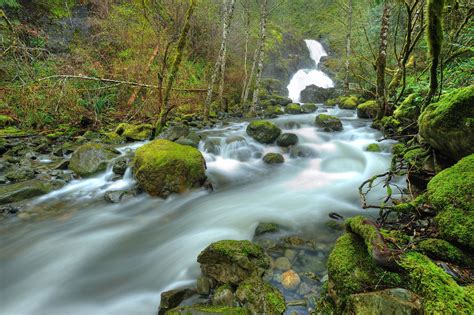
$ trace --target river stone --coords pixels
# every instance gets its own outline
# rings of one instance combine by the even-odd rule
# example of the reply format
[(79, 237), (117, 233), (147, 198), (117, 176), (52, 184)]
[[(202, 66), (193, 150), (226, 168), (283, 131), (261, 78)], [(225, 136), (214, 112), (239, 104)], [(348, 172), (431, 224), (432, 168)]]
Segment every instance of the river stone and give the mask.
[(300, 98), (301, 102), (310, 103), (323, 103), (334, 95), (334, 88), (322, 88), (315, 85), (310, 85), (300, 92)]
[(197, 288), (197, 293), (201, 295), (209, 295), (211, 290), (214, 286), (214, 282), (211, 278), (203, 276), (200, 276), (197, 280), (196, 286)]
[(285, 272), (282, 275), (281, 283), (284, 288), (288, 290), (294, 290), (298, 287), (301, 282), (299, 275), (293, 270), (289, 270)]
[(194, 290), (186, 288), (184, 289), (177, 289), (168, 291), (161, 293), (161, 300), (158, 313), (160, 315), (164, 315), (168, 311), (179, 306), (183, 301), (191, 297), (197, 293)]
[(284, 163), (284, 158), (281, 154), (277, 153), (268, 153), (264, 155), (262, 159), (264, 163), (269, 164), (280, 164)]
[(370, 100), (368, 101), (363, 103), (357, 106), (357, 116), (360, 118), (376, 118), (380, 110), (380, 109), (378, 105), (375, 100)]
[(276, 141), (277, 145), (283, 147), (288, 147), (292, 145), (294, 145), (298, 143), (298, 138), (296, 134), (292, 133), (284, 133), (279, 136)]
[(233, 294), (231, 286), (227, 284), (226, 284), (219, 287), (215, 290), (213, 295), (212, 298), (212, 304), (216, 306), (218, 305), (227, 306), (231, 307), (234, 306), (234, 294)]
[(102, 145), (95, 143), (88, 143), (78, 147), (73, 153), (70, 160), (68, 168), (73, 171), (77, 174), (83, 177), (94, 175), (95, 173), (106, 170), (107, 162), (116, 155), (107, 149)]
[(301, 114), (302, 112), (302, 110), (300, 104), (296, 103), (294, 103), (287, 105), (285, 108), (285, 113), (290, 114)]
[(187, 137), (190, 132), (190, 131), (189, 127), (185, 125), (180, 124), (173, 126), (169, 127), (158, 136), (159, 139), (165, 139), (171, 141), (175, 141), (182, 137)]
[(201, 138), (196, 132), (192, 131), (190, 131), (187, 136), (182, 136), (178, 139), (175, 142), (179, 144), (191, 146), (195, 148), (198, 148)]
[(32, 179), (35, 178), (35, 171), (29, 166), (23, 166), (19, 167), (15, 167), (9, 170), (5, 175), (5, 176), (9, 181), (14, 182), (19, 182)]
[(420, 134), (432, 147), (453, 160), (458, 160), (474, 152), (474, 86), (458, 89), (447, 95), (443, 96), (440, 101), (429, 105), (421, 114), (418, 121)]
[(240, 303), (253, 314), (283, 314), (286, 309), (285, 300), (281, 292), (271, 285), (258, 277), (251, 277), (242, 282), (237, 289), (235, 295)]
[(278, 231), (279, 230), (279, 226), (277, 224), (273, 223), (259, 223), (255, 231), (255, 236), (259, 236), (268, 233), (273, 233)]
[(126, 123), (122, 123), (117, 126), (115, 131), (117, 135), (121, 136), (125, 138), (129, 141), (142, 141), (150, 139), (151, 135), (153, 131), (153, 126), (150, 124), (145, 124), (135, 125)]
[(204, 146), (204, 150), (209, 153), (216, 154), (218, 154), (220, 149), (221, 141), (219, 138), (209, 138), (205, 140)]
[(316, 111), (317, 110), (317, 106), (315, 104), (311, 103), (306, 103), (301, 106), (302, 113), (311, 113)]
[(144, 145), (136, 150), (133, 172), (136, 179), (140, 187), (150, 195), (164, 198), (168, 197), (171, 193), (180, 193), (188, 189), (202, 186), (206, 180), (205, 169), (205, 161), (200, 151), (192, 147), (182, 145), (163, 139), (158, 139)]
[(46, 194), (53, 190), (61, 188), (64, 184), (64, 181), (51, 181), (45, 182), (38, 180), (30, 180), (22, 182), (9, 185), (0, 186), (0, 205), (21, 201)]
[(346, 312), (349, 314), (365, 314), (382, 315), (386, 314), (403, 315), (422, 314), (422, 306), (420, 298), (414, 293), (405, 289), (399, 288), (389, 289), (380, 291), (356, 294), (350, 294), (346, 308)]
[(342, 122), (337, 117), (325, 114), (321, 114), (317, 116), (315, 120), (315, 124), (316, 126), (321, 128), (325, 131), (329, 132), (330, 131), (339, 131), (343, 130)]
[(280, 257), (275, 260), (275, 268), (279, 270), (287, 270), (291, 269), (291, 264), (290, 260), (286, 257)]
[(129, 194), (129, 192), (125, 190), (113, 190), (109, 191), (106, 191), (104, 195), (104, 199), (109, 202), (112, 203), (118, 203), (122, 200), (125, 195)]
[(281, 133), (281, 129), (274, 124), (267, 121), (259, 121), (253, 121), (247, 126), (246, 130), (247, 134), (257, 141), (264, 144), (268, 144), (274, 142)]
[(128, 167), (128, 165), (129, 159), (125, 157), (120, 157), (114, 161), (113, 167), (112, 169), (115, 174), (120, 175), (124, 175)]
[(232, 144), (230, 143), (245, 141), (245, 138), (242, 136), (236, 135), (232, 135), (234, 136), (230, 136), (225, 139), (226, 144)]
[(270, 259), (265, 253), (263, 249), (249, 241), (224, 240), (213, 243), (201, 252), (198, 258), (203, 275), (210, 277), (216, 280), (220, 283), (237, 285), (247, 278), (254, 276), (260, 277), (269, 266)]

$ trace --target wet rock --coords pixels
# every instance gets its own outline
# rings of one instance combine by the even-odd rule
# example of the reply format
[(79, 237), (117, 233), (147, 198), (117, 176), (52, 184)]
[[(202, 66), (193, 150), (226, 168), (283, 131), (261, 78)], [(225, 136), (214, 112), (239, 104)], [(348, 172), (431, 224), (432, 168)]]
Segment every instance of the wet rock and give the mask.
[(204, 144), (204, 150), (209, 153), (216, 154), (218, 154), (220, 148), (221, 142), (219, 138), (207, 138)]
[(316, 157), (317, 155), (317, 153), (311, 148), (307, 146), (302, 145), (298, 145), (296, 146), (292, 146), (290, 149), (290, 156), (291, 158), (295, 158), (299, 157), (304, 158)]
[(161, 295), (161, 300), (159, 309), (158, 314), (163, 315), (168, 311), (178, 306), (185, 300), (191, 297), (197, 293), (194, 290), (186, 288), (184, 289), (177, 289), (164, 292)]
[(213, 279), (208, 277), (202, 276), (200, 276), (197, 280), (196, 286), (197, 288), (197, 293), (201, 295), (205, 295), (206, 296), (210, 294), (211, 290), (215, 285), (215, 283)]
[(112, 169), (113, 172), (118, 175), (124, 175), (128, 167), (129, 159), (125, 157), (121, 157), (117, 159), (114, 162)]
[(185, 146), (165, 140), (159, 139), (144, 145), (137, 150), (135, 155), (133, 171), (139, 185), (150, 195), (164, 198), (168, 197), (171, 193), (180, 193), (188, 189), (199, 187), (203, 185), (206, 180), (205, 169), (205, 161), (200, 151), (189, 146)]
[(145, 124), (135, 125), (126, 123), (122, 123), (117, 126), (115, 132), (116, 134), (125, 138), (129, 141), (142, 141), (150, 139), (151, 135), (153, 131), (153, 126), (150, 124)]
[(235, 295), (240, 303), (253, 314), (283, 314), (286, 309), (285, 300), (282, 294), (275, 288), (258, 277), (251, 277), (240, 284)]
[(327, 89), (319, 87), (315, 85), (308, 85), (300, 94), (300, 101), (306, 103), (323, 103), (334, 95), (334, 88), (329, 88)]
[(315, 120), (315, 124), (316, 126), (321, 128), (325, 131), (339, 131), (343, 130), (342, 121), (341, 123), (340, 119), (334, 116), (323, 114), (321, 114), (317, 116)]
[(182, 137), (185, 138), (190, 132), (190, 130), (188, 126), (180, 124), (177, 125), (169, 127), (158, 136), (159, 139), (165, 139), (171, 141), (175, 141)]
[(404, 315), (421, 314), (423, 313), (421, 299), (414, 293), (405, 289), (399, 288), (398, 288), (366, 293), (354, 294), (349, 297), (346, 312), (353, 314), (368, 314), (381, 315), (385, 314)]
[(288, 261), (293, 261), (295, 258), (297, 254), (295, 250), (290, 249), (286, 249), (284, 253), (284, 256), (290, 260)]
[(183, 136), (176, 140), (175, 142), (179, 144), (186, 145), (196, 148), (198, 148), (201, 138), (198, 134), (193, 131), (190, 131), (187, 136)]
[(310, 293), (311, 293), (312, 289), (311, 288), (307, 283), (303, 282), (302, 282), (298, 288), (296, 293), (302, 296), (306, 295)]
[(291, 264), (290, 260), (286, 257), (280, 257), (275, 260), (275, 268), (279, 270), (287, 270), (291, 269)]
[(225, 139), (226, 144), (230, 144), (236, 142), (245, 141), (245, 138), (243, 136), (233, 135), (235, 136), (230, 136)]
[(283, 133), (285, 134), (281, 134), (276, 140), (277, 145), (283, 147), (288, 147), (292, 145), (296, 145), (298, 142), (298, 138), (296, 134), (292, 133)]
[(287, 105), (285, 108), (285, 113), (289, 114), (293, 114), (293, 115), (297, 114), (301, 114), (302, 112), (302, 110), (300, 104), (296, 103), (294, 103)]
[(300, 285), (301, 281), (299, 275), (293, 270), (288, 270), (282, 274), (282, 278), (281, 282), (283, 287), (288, 290), (294, 290)]
[(342, 109), (356, 109), (359, 102), (358, 98), (355, 96), (344, 96), (339, 98), (339, 107)]
[(27, 166), (22, 166), (24, 167), (15, 167), (8, 171), (5, 175), (5, 176), (9, 181), (14, 182), (19, 182), (32, 179), (35, 177), (35, 172), (31, 167)]
[(376, 143), (372, 143), (367, 146), (366, 151), (371, 152), (381, 152), (381, 150), (380, 146)]
[(111, 203), (118, 203), (130, 192), (123, 190), (112, 190), (114, 191), (109, 191), (105, 192), (104, 197), (105, 200)]
[(284, 158), (281, 154), (275, 153), (266, 153), (262, 159), (264, 163), (269, 164), (280, 164), (284, 163)]
[(301, 104), (301, 109), (303, 113), (311, 113), (316, 111), (317, 110), (317, 106), (315, 104), (311, 103), (306, 103), (302, 105)]
[(269, 265), (269, 258), (265, 253), (263, 249), (249, 241), (239, 241), (227, 240), (213, 243), (203, 250), (198, 257), (198, 261), (201, 265), (201, 270), (204, 276), (210, 277), (216, 280), (220, 283), (226, 283), (236, 285), (248, 278), (254, 276), (261, 277)]
[(72, 155), (69, 164), (69, 169), (73, 171), (77, 174), (84, 177), (93, 175), (97, 173), (106, 170), (107, 162), (116, 155), (103, 146), (99, 144), (93, 143), (88, 143), (83, 145), (82, 145), (75, 150)]
[(177, 315), (181, 314), (190, 315), (217, 315), (221, 314), (226, 315), (246, 315), (250, 313), (243, 308), (237, 307), (214, 306), (200, 305), (193, 305), (189, 306), (178, 307), (171, 310), (166, 313), (168, 315)]
[(257, 141), (261, 143), (268, 144), (274, 142), (281, 133), (281, 129), (274, 124), (270, 122), (266, 121), (253, 121), (247, 126), (246, 130), (247, 134), (253, 138)]
[(212, 304), (216, 306), (218, 305), (227, 306), (231, 307), (234, 306), (234, 294), (233, 294), (231, 286), (227, 284), (226, 284), (217, 288), (214, 293), (212, 297)]
[(273, 223), (259, 223), (255, 231), (255, 236), (259, 236), (268, 233), (273, 233), (278, 231), (279, 230), (279, 226), (277, 224)]
[(1, 186), (0, 187), (0, 205), (16, 202), (22, 201), (28, 199), (46, 194), (53, 190), (61, 188), (65, 183), (61, 181), (55, 181), (43, 182), (39, 180), (30, 180), (14, 184)]

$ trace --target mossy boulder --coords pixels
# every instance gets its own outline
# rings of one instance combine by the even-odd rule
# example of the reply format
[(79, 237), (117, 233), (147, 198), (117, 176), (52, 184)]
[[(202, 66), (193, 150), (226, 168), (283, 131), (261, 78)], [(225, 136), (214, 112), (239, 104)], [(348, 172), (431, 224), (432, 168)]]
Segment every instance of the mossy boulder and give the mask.
[(280, 291), (268, 283), (257, 277), (250, 277), (241, 283), (238, 287), (235, 294), (240, 303), (253, 314), (283, 314), (286, 309), (285, 300)]
[(189, 306), (178, 307), (168, 311), (164, 314), (169, 315), (247, 315), (251, 313), (247, 310), (239, 307), (217, 306), (201, 305), (195, 305)]
[(474, 85), (469, 87), (458, 89), (442, 97), (440, 101), (429, 105), (421, 114), (418, 121), (420, 134), (432, 147), (448, 157), (457, 160), (474, 152)]
[(150, 124), (145, 124), (135, 125), (126, 123), (122, 123), (117, 126), (115, 131), (119, 136), (123, 136), (129, 141), (142, 141), (150, 139), (154, 127)]
[(290, 104), (285, 107), (285, 113), (290, 114), (300, 114), (302, 113), (302, 109), (300, 104), (294, 103)]
[(474, 233), (471, 232), (474, 225), (474, 203), (473, 199), (474, 185), (474, 153), (461, 160), (453, 166), (437, 174), (428, 184), (428, 189), (427, 194), (429, 202), (436, 208), (439, 213), (436, 217), (438, 228), (443, 238), (469, 247), (474, 249)]
[(8, 126), (10, 126), (14, 124), (14, 120), (10, 117), (6, 115), (0, 115), (0, 128), (4, 128)]
[(265, 271), (269, 266), (270, 260), (262, 248), (246, 240), (241, 241), (231, 240), (224, 240), (213, 243), (203, 250), (198, 257), (198, 261), (200, 264), (203, 275), (214, 279), (221, 283), (226, 284), (237, 285), (248, 278), (253, 277), (261, 277)]
[(421, 298), (412, 292), (402, 288), (396, 288), (379, 291), (364, 293), (354, 294), (349, 297), (347, 306), (344, 314), (368, 314), (375, 315), (392, 314), (401, 315), (422, 314)]
[(0, 205), (16, 202), (19, 202), (28, 199), (46, 194), (56, 189), (61, 188), (65, 183), (61, 181), (48, 181), (48, 182), (34, 179), (36, 180), (31, 180), (13, 184), (0, 186)]
[(467, 266), (472, 265), (474, 262), (472, 258), (463, 253), (463, 251), (457, 247), (443, 239), (430, 238), (421, 241), (417, 246), (417, 250), (428, 256), (433, 259), (437, 260), (441, 260)]
[(304, 113), (312, 113), (316, 111), (318, 107), (315, 104), (311, 103), (306, 103), (302, 105), (301, 106), (301, 111)]
[(264, 163), (269, 164), (279, 164), (284, 163), (284, 158), (281, 154), (277, 153), (268, 153), (264, 155), (262, 159)]
[(274, 124), (268, 121), (256, 120), (258, 121), (253, 121), (247, 126), (246, 130), (247, 134), (257, 141), (264, 144), (268, 144), (274, 142), (278, 137), (281, 133), (281, 129)]
[(319, 87), (315, 85), (309, 85), (303, 90), (302, 90), (300, 94), (300, 98), (301, 102), (307, 102), (322, 103), (329, 99), (330, 98), (334, 96), (335, 90), (334, 88), (325, 88)]
[(357, 106), (357, 116), (360, 118), (365, 118), (372, 119), (376, 117), (377, 117), (378, 113), (379, 113), (380, 109), (378, 105), (375, 100), (370, 100), (368, 101), (363, 103)]
[(393, 115), (397, 120), (410, 122), (411, 121), (416, 121), (419, 115), (423, 100), (422, 96), (415, 93), (408, 95), (405, 99), (394, 111)]
[(369, 152), (381, 152), (381, 150), (380, 146), (376, 143), (371, 143), (373, 144), (369, 144), (366, 149)]
[(474, 309), (474, 295), (468, 290), (458, 285), (454, 279), (424, 255), (416, 252), (409, 252), (402, 256), (399, 263), (406, 273), (404, 285), (422, 297), (424, 313), (429, 314), (470, 314)]
[(87, 143), (78, 147), (72, 154), (71, 158), (69, 162), (69, 169), (73, 171), (77, 174), (83, 177), (90, 176), (95, 174), (106, 169), (109, 160), (116, 156), (116, 154), (109, 150), (104, 146), (100, 144), (96, 143)]
[(396, 273), (388, 271), (376, 265), (369, 253), (363, 239), (353, 233), (345, 232), (336, 242), (335, 246), (328, 259), (328, 269), (329, 279), (328, 290), (329, 294), (333, 299), (338, 309), (344, 309), (348, 297), (352, 294), (363, 292), (368, 289), (386, 285), (395, 286), (400, 285), (402, 281), (400, 276)]
[(296, 134), (292, 133), (283, 133), (285, 134), (281, 134), (276, 140), (277, 145), (281, 147), (288, 147), (292, 145), (296, 145), (298, 142), (298, 138)]
[(136, 150), (134, 161), (133, 173), (140, 187), (144, 189), (149, 195), (165, 198), (172, 193), (180, 193), (188, 189), (201, 186), (206, 181), (205, 168), (205, 161), (200, 151), (190, 146), (181, 145), (164, 139), (158, 139), (144, 145)]
[(341, 120), (337, 117), (325, 114), (321, 114), (317, 116), (315, 120), (315, 124), (316, 126), (321, 128), (325, 131), (339, 131), (343, 130), (343, 128)]
[(339, 102), (339, 107), (342, 109), (356, 109), (358, 104), (358, 98), (355, 96), (349, 96), (347, 97), (340, 97)]

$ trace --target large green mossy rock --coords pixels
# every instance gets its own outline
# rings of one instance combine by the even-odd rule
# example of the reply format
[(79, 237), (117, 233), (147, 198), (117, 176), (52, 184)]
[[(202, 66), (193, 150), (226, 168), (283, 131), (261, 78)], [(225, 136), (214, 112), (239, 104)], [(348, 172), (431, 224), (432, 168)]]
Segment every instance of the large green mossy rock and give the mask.
[(357, 116), (360, 118), (368, 118), (372, 119), (377, 117), (380, 110), (380, 109), (378, 105), (375, 100), (372, 100), (365, 102), (357, 106)]
[(16, 202), (18, 202), (46, 194), (56, 189), (61, 188), (64, 184), (64, 182), (58, 181), (48, 181), (48, 182), (37, 180), (31, 180), (22, 182), (8, 185), (4, 185), (0, 186), (0, 205)]
[(167, 315), (226, 315), (246, 315), (251, 313), (247, 310), (239, 307), (215, 306), (197, 305), (190, 306), (178, 307), (174, 309), (170, 310), (165, 313)]
[(180, 193), (186, 190), (196, 187), (200, 187), (206, 180), (205, 169), (205, 161), (200, 151), (190, 146), (182, 145), (163, 139), (159, 139), (144, 145), (137, 149), (134, 160), (133, 173), (140, 187), (144, 189), (149, 195), (165, 198), (172, 193)]
[(430, 104), (421, 114), (418, 121), (420, 134), (432, 147), (448, 157), (457, 160), (474, 152), (474, 86), (458, 89), (447, 95), (443, 96), (439, 102)]
[(340, 97), (339, 100), (339, 107), (342, 109), (356, 109), (358, 104), (358, 98), (355, 96), (349, 96), (347, 97)]
[(397, 315), (405, 315), (422, 314), (421, 299), (414, 293), (405, 289), (400, 288), (390, 289), (379, 291), (364, 293), (354, 294), (349, 297), (345, 314), (359, 314), (382, 315), (388, 314)]
[(348, 297), (352, 294), (363, 292), (368, 289), (387, 285), (394, 287), (399, 286), (402, 282), (400, 276), (396, 273), (388, 271), (376, 265), (367, 250), (365, 243), (360, 237), (353, 233), (344, 233), (336, 242), (335, 247), (329, 256), (328, 265), (329, 282), (328, 287), (328, 291), (330, 295), (339, 309), (344, 309)]
[(93, 143), (88, 143), (80, 146), (73, 152), (70, 160), (68, 168), (73, 171), (77, 174), (83, 177), (90, 176), (95, 174), (106, 169), (108, 161), (116, 156), (113, 152), (109, 150), (101, 144)]
[(416, 121), (420, 113), (420, 109), (422, 105), (423, 99), (421, 95), (415, 93), (408, 95), (405, 99), (395, 110), (393, 114), (394, 118), (401, 121)]
[(472, 228), (474, 225), (474, 203), (473, 199), (474, 185), (474, 153), (460, 160), (460, 161), (453, 166), (444, 170), (431, 179), (428, 185), (428, 190), (427, 194), (429, 202), (436, 208), (439, 213), (436, 217), (438, 228), (443, 238), (469, 247), (474, 248), (474, 235)]
[(302, 109), (300, 104), (294, 103), (290, 104), (285, 107), (285, 113), (290, 114), (300, 114), (302, 113)]
[(339, 131), (343, 130), (343, 126), (341, 120), (337, 117), (325, 114), (319, 114), (315, 119), (315, 125), (318, 127), (322, 128), (323, 130), (328, 132), (333, 131)]
[(135, 125), (126, 123), (122, 123), (117, 126), (115, 132), (120, 136), (124, 137), (129, 141), (142, 141), (150, 139), (154, 127), (150, 124), (145, 124)]
[(241, 241), (231, 240), (224, 240), (213, 243), (203, 250), (198, 257), (198, 262), (200, 263), (201, 269), (203, 275), (214, 279), (220, 283), (236, 285), (250, 277), (261, 277), (268, 267), (270, 262), (269, 258), (261, 247), (246, 240)]
[(238, 300), (245, 308), (249, 310), (251, 314), (283, 314), (286, 309), (285, 300), (280, 291), (268, 283), (267, 283), (258, 277), (251, 277), (242, 282), (237, 289), (235, 295)]
[(281, 133), (281, 129), (274, 124), (268, 121), (256, 120), (258, 121), (253, 121), (247, 126), (246, 130), (247, 134), (253, 138), (257, 141), (261, 143), (268, 144), (274, 142), (278, 137)]

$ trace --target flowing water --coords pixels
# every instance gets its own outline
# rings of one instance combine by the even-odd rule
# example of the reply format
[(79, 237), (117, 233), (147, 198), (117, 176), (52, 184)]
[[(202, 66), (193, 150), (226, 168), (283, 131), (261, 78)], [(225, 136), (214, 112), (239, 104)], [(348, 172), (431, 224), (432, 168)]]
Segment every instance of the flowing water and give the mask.
[[(216, 191), (198, 190), (163, 200), (143, 194), (116, 204), (108, 204), (103, 199), (104, 192), (111, 189), (126, 189), (134, 184), (129, 170), (123, 180), (114, 180), (111, 169), (94, 178), (73, 182), (62, 189), (37, 199), (31, 208), (52, 211), (56, 214), (42, 220), (20, 220), (4, 222), (0, 226), (1, 295), (0, 315), (46, 314), (102, 314), (106, 315), (155, 314), (160, 301), (160, 293), (171, 288), (193, 284), (200, 273), (196, 259), (199, 252), (212, 242), (224, 239), (251, 239), (259, 222), (275, 222), (295, 231), (309, 230), (320, 235), (329, 212), (335, 211), (345, 216), (365, 211), (360, 208), (357, 188), (362, 181), (375, 174), (384, 172), (389, 166), (391, 141), (380, 142), (383, 153), (370, 153), (365, 151), (366, 146), (382, 136), (369, 127), (370, 122), (358, 119), (354, 111), (342, 110), (320, 106), (317, 113), (291, 116), (286, 115), (273, 120), (285, 132), (292, 132), (298, 135), (300, 148), (306, 157), (290, 157), (296, 155), (273, 145), (261, 145), (245, 134), (246, 122), (232, 123), (202, 132), (214, 147), (202, 143), (200, 148), (207, 162), (207, 173)], [(333, 133), (319, 132), (314, 126), (315, 115), (326, 111), (341, 118), (345, 131)], [(264, 165), (260, 157), (267, 152), (280, 152), (285, 156), (285, 163), (277, 166)], [(132, 146), (120, 148), (124, 155), (144, 143), (137, 143)], [(384, 193), (376, 190), (372, 197), (376, 199)]]

